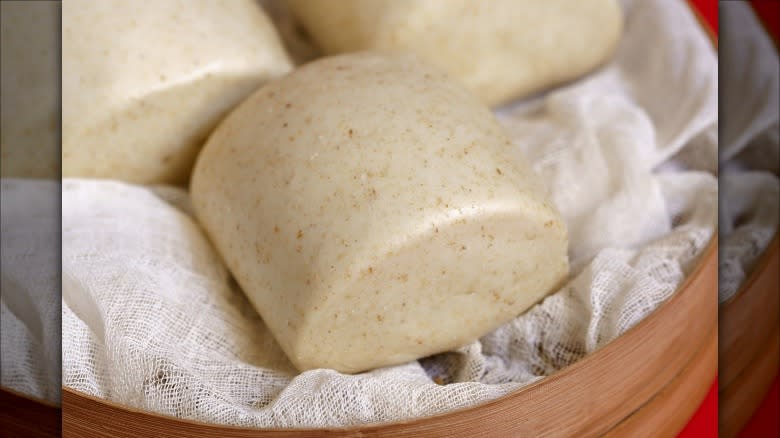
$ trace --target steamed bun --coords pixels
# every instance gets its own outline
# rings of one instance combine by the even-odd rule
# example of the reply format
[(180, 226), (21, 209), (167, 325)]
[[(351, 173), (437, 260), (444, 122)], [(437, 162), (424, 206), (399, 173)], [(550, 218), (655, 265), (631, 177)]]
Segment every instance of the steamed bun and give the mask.
[(220, 123), (197, 159), (190, 186), (195, 214), (243, 289), (297, 369), (328, 368), (350, 373), (404, 362), (465, 345), (517, 316), (554, 289), (568, 274), (566, 228), (530, 166), (507, 155), (510, 141), (490, 111), (462, 86), (411, 54), (358, 53), (319, 59), (258, 90)]
[(109, 178), (138, 183), (186, 183), (198, 151), (214, 126), (229, 110), (265, 81), (287, 73), (292, 67), (272, 24), (254, 0), (172, 0), (148, 2), (120, 0), (68, 0), (62, 6), (62, 160), (63, 176)]
[(614, 50), (622, 30), (622, 12), (616, 0), (337, 0), (291, 0), (290, 6), (315, 43), (328, 54), (333, 54), (370, 49), (392, 49), (413, 51), (457, 78), (489, 105), (497, 105), (579, 77), (606, 61)]

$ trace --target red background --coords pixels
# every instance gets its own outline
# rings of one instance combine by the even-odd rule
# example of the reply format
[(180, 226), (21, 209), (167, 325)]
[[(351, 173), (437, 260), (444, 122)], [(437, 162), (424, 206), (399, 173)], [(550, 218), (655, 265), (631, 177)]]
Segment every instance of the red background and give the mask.
[[(778, 412), (780, 412), (780, 387), (777, 376), (762, 404), (742, 431), (739, 438), (765, 438), (780, 437), (780, 424), (778, 420)], [(701, 406), (677, 438), (703, 438), (717, 437), (718, 415), (718, 388), (716, 379)], [(780, 34), (780, 1), (774, 0), (751, 0), (751, 4), (758, 15), (773, 37), (777, 41)], [(717, 37), (718, 34), (718, 7), (717, 0), (688, 0), (710, 26)]]

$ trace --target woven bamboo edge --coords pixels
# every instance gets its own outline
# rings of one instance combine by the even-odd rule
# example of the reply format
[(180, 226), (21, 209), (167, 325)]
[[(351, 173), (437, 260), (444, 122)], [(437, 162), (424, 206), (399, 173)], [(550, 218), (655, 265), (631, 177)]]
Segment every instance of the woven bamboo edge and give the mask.
[[(760, 403), (778, 372), (777, 332), (780, 325), (780, 242), (780, 233), (777, 233), (748, 278), (736, 295), (720, 306), (719, 313), (720, 351), (719, 358), (721, 370), (719, 375), (720, 423), (722, 437), (733, 437), (744, 426)], [(770, 367), (767, 355), (769, 351), (773, 351), (774, 365)]]
[(0, 387), (0, 431), (10, 437), (33, 437), (50, 438), (59, 437), (61, 433), (61, 408), (46, 400), (36, 398), (5, 387)]
[[(653, 397), (649, 402), (608, 432), (604, 437), (613, 438), (631, 437), (636, 438), (672, 438), (677, 436), (686, 425), (689, 418), (693, 416), (706, 396), (713, 381), (717, 375), (718, 363), (717, 353), (718, 347), (717, 327), (714, 327), (705, 344), (691, 361), (665, 388)], [(678, 416), (676, 411), (681, 411)]]
[(760, 405), (778, 372), (780, 364), (780, 330), (775, 329), (774, 333), (770, 335), (762, 347), (762, 351), (736, 378), (728, 387), (719, 392), (719, 437), (726, 438), (736, 437)]

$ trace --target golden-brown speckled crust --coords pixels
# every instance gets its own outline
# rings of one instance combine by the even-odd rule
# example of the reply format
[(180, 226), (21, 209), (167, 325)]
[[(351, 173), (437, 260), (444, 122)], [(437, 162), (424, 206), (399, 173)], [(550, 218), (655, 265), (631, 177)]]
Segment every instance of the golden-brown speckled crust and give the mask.
[(224, 260), (293, 363), (301, 370), (323, 367), (350, 373), (407, 361), (463, 345), (508, 321), (548, 294), (568, 273), (566, 229), (529, 166), (504, 155), (510, 143), (490, 111), (463, 87), (409, 54), (360, 53), (320, 59), (264, 86), (244, 102), (219, 125), (198, 158), (190, 184), (195, 211)]
[(255, 0), (171, 0), (150, 2), (119, 0), (68, 0), (63, 3), (62, 22), (62, 156), (63, 176), (110, 178), (139, 183), (186, 183), (199, 149), (217, 122), (233, 107), (265, 81), (288, 72), (292, 67), (273, 26)]
[(395, 49), (412, 51), (453, 75), (490, 105), (500, 104), (576, 78), (600, 65), (613, 53), (622, 32), (622, 13), (616, 0), (493, 0), (489, 1), (453, 0), (290, 0), (291, 8), (315, 41), (325, 52), (331, 54), (370, 49)]
[(0, 175), (4, 178), (35, 178), (60, 179), (59, 139), (60, 97), (59, 44), (60, 4), (55, 1), (1, 1), (0, 6), (1, 34), (0, 41), (0, 108)]

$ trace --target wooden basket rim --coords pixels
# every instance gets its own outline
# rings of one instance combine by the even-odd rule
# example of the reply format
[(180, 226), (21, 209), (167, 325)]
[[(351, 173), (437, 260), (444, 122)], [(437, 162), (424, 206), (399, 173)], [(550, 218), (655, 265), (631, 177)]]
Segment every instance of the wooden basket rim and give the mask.
[(767, 247), (763, 251), (754, 267), (747, 276), (745, 282), (741, 285), (736, 294), (720, 304), (721, 311), (727, 311), (734, 307), (748, 295), (754, 284), (759, 278), (759, 274), (763, 272), (776, 254), (780, 249), (780, 231), (777, 231)]
[(4, 386), (0, 386), (0, 391), (16, 397), (24, 399), (30, 402), (38, 404), (51, 409), (61, 410), (61, 406), (55, 403), (48, 400), (30, 395), (8, 387)]

